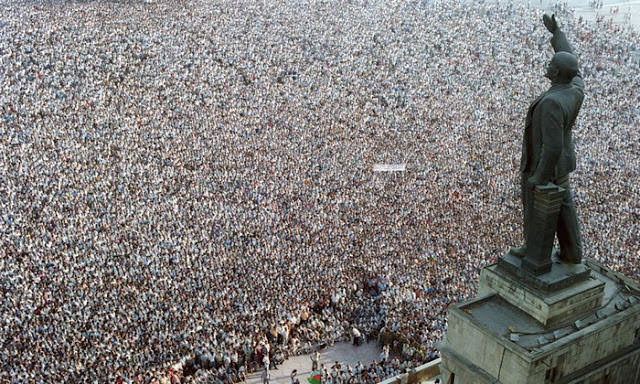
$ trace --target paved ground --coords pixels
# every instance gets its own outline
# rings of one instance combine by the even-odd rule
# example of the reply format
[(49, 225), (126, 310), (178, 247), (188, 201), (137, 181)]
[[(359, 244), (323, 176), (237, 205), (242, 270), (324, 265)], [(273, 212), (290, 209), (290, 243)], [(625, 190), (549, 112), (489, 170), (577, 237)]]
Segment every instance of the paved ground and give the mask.
[[(593, 21), (599, 16), (604, 16), (605, 20), (611, 19), (614, 24), (625, 25), (632, 25), (635, 30), (640, 32), (640, 1), (605, 1), (603, 7), (600, 9), (594, 9), (588, 6), (575, 6), (576, 14), (583, 17), (584, 19)], [(612, 9), (618, 12), (612, 13)]]
[[(616, 24), (623, 25), (632, 25), (636, 31), (640, 31), (640, 0), (600, 0), (603, 4), (602, 8), (595, 8), (589, 4), (591, 0), (515, 0), (516, 3), (530, 4), (543, 10), (551, 12), (554, 4), (566, 2), (570, 8), (575, 9), (576, 15), (581, 16), (586, 20), (593, 21), (599, 16), (604, 16), (606, 21), (610, 19)], [(501, 3), (508, 2), (508, 0), (493, 0)], [(612, 13), (612, 8), (618, 10), (617, 13)]]
[[(359, 360), (366, 364), (378, 358), (382, 348), (375, 341), (356, 347), (349, 343), (339, 343), (326, 349), (320, 351), (320, 362), (330, 366), (336, 361), (344, 362), (354, 366)], [(271, 376), (270, 383), (289, 383), (292, 369), (298, 369), (298, 378), (301, 384), (306, 384), (310, 373), (311, 364), (310, 355), (296, 356), (286, 361), (275, 370), (270, 370)], [(261, 383), (261, 374), (259, 372), (248, 376), (247, 383)]]

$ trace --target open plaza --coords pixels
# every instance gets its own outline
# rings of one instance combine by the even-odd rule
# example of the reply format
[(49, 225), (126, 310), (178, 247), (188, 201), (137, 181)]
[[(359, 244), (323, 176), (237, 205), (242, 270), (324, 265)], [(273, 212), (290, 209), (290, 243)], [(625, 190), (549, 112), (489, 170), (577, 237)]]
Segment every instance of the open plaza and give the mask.
[[(16, 1), (0, 0), (0, 341), (0, 383), (125, 382), (234, 382), (260, 379), (261, 366), (280, 366), (270, 372), (274, 380), (290, 382), (290, 370), (300, 364), (300, 383), (311, 370), (307, 356), (323, 345), (322, 359), (343, 361), (325, 364), (324, 382), (339, 383), (374, 383), (441, 356), (436, 344), (446, 333), (448, 306), (475, 296), (479, 270), (523, 241), (518, 165), (528, 104), (549, 86), (544, 69), (553, 54), (542, 20), (543, 12), (553, 11), (577, 54), (586, 94), (573, 134), (579, 164), (571, 177), (584, 241), (584, 255), (634, 279), (640, 280), (640, 40), (636, 2), (554, 5), (533, 1), (371, 0)], [(368, 342), (354, 350), (342, 348), (356, 337)]]

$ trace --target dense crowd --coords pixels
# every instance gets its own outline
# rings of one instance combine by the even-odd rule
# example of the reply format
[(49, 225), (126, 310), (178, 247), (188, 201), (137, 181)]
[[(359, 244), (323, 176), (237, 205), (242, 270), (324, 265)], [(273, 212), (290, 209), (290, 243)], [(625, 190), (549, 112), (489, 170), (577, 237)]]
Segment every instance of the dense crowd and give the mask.
[[(434, 344), (445, 333), (447, 306), (474, 294), (479, 269), (522, 241), (518, 165), (527, 104), (549, 86), (542, 74), (552, 52), (539, 10), (509, 3), (445, 0), (251, 1), (157, 0), (153, 2), (0, 1), (0, 378), (0, 382), (35, 383), (169, 380), (207, 363), (188, 380), (208, 375), (210, 380), (234, 381), (267, 362), (310, 351), (320, 344), (351, 339), (354, 329), (370, 340), (387, 340), (403, 368), (438, 356)], [(569, 12), (558, 16), (579, 58), (587, 93), (574, 133), (579, 163), (573, 179), (586, 256), (640, 280), (640, 129), (640, 66), (633, 60), (640, 38), (632, 28), (582, 21)], [(372, 173), (374, 163), (407, 163), (407, 172), (390, 174)], [(375, 378), (392, 372), (383, 363)]]
[(391, 360), (384, 360), (374, 361), (368, 364), (363, 364), (360, 360), (353, 366), (336, 361), (335, 363), (329, 366), (325, 366), (321, 367), (321, 382), (331, 384), (365, 383), (369, 383), (373, 384), (381, 381), (385, 378), (391, 377), (412, 367), (411, 360), (402, 362), (398, 358)]

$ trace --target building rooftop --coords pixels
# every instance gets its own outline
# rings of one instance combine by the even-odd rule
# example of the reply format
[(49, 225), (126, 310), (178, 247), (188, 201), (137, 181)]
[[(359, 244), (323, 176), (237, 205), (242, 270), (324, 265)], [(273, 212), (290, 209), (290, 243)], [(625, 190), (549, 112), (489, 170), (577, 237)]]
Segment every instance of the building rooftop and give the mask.
[(601, 308), (570, 319), (564, 322), (550, 327), (546, 327), (529, 314), (516, 307), (497, 295), (493, 295), (475, 300), (458, 308), (470, 316), (490, 332), (531, 352), (544, 352), (544, 346), (559, 340), (567, 338), (584, 328), (602, 321), (615, 314), (633, 306), (640, 306), (640, 290), (637, 283), (623, 277), (617, 276), (595, 264), (590, 264), (592, 277), (605, 283), (604, 296)]

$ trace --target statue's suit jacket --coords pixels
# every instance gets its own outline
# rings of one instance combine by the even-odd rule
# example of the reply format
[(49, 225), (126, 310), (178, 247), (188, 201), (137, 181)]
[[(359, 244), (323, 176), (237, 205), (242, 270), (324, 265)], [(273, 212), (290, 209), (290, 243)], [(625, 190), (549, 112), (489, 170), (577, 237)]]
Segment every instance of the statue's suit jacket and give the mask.
[[(520, 171), (529, 175), (533, 175), (544, 184), (565, 176), (576, 168), (576, 159), (572, 137), (572, 128), (581, 106), (584, 96), (584, 84), (579, 71), (569, 84), (555, 84), (547, 91), (541, 95), (531, 104), (527, 113), (523, 145)], [(558, 30), (554, 34), (551, 43), (556, 53), (562, 51), (573, 53), (564, 33)]]

